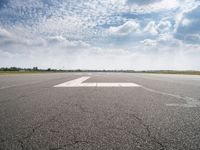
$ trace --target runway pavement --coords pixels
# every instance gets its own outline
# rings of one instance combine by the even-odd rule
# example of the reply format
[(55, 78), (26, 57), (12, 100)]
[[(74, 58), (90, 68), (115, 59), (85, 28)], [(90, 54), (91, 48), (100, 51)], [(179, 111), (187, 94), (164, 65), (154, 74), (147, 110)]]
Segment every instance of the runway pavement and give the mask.
[(71, 150), (93, 150), (97, 149), (102, 150), (116, 150), (120, 149), (127, 150), (185, 150), (195, 150), (200, 149), (200, 76), (184, 75), (136, 74), (132, 73), (51, 73), (47, 74), (9, 75), (0, 75), (0, 150), (39, 150), (37, 149), (52, 150), (68, 149)]

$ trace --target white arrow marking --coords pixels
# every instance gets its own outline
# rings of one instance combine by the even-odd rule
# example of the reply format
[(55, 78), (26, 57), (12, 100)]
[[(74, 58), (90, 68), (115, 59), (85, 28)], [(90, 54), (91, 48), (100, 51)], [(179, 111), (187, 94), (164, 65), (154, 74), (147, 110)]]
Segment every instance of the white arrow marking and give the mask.
[(90, 78), (91, 77), (85, 76), (87, 77), (82, 77), (77, 79), (62, 83), (62, 84), (55, 85), (54, 87), (140, 87), (140, 85), (133, 83), (81, 83), (83, 82)]

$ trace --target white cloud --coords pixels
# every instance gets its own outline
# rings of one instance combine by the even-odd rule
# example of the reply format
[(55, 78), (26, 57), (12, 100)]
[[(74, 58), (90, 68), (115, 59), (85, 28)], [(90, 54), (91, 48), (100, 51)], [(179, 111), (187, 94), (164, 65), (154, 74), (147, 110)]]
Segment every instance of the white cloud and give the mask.
[(178, 0), (164, 0), (158, 1), (154, 0), (153, 2), (151, 1), (149, 1), (145, 3), (143, 3), (143, 1), (140, 2), (147, 5), (140, 5), (140, 7), (138, 7), (138, 3), (132, 3), (137, 5), (131, 5), (129, 10), (130, 12), (145, 13), (149, 13), (163, 11), (170, 10), (178, 8), (180, 4)]
[(156, 46), (157, 45), (157, 41), (156, 40), (146, 39), (140, 42), (145, 46)]
[(26, 32), (25, 30), (18, 28), (14, 28), (16, 29), (8, 30), (4, 29), (0, 29), (0, 45), (3, 46), (13, 46), (17, 45), (20, 46), (18, 45), (25, 46), (40, 46), (45, 44), (45, 40), (39, 36), (40, 37), (35, 37), (35, 36), (30, 34), (30, 32)]
[(140, 23), (133, 20), (129, 21), (128, 21), (121, 25), (120, 26), (110, 27), (109, 30), (108, 30), (111, 35), (119, 36), (124, 36), (131, 35), (131, 37), (135, 37), (136, 41), (138, 39), (136, 38), (147, 37), (151, 36), (154, 37), (159, 36), (159, 34), (161, 34), (165, 33), (170, 32), (170, 30), (171, 26), (172, 26), (170, 22), (166, 20), (167, 21), (161, 21), (157, 23), (154, 21), (150, 21), (144, 28), (143, 30), (141, 26), (140, 27)]
[(151, 21), (142, 29), (139, 23), (133, 20), (130, 21), (128, 21), (121, 25), (120, 26), (110, 27), (109, 30), (108, 30), (111, 35), (120, 36), (132, 35), (132, 36), (136, 37), (141, 36), (139, 37), (144, 36), (144, 37), (149, 35), (153, 36), (157, 36), (160, 33), (164, 33), (169, 31), (171, 26), (171, 23), (168, 21), (160, 21), (157, 25), (155, 21)]
[(191, 24), (192, 22), (192, 21), (186, 18), (184, 18), (181, 23), (183, 26), (187, 26)]
[(8, 31), (0, 27), (0, 38), (3, 37), (10, 37), (11, 35)]
[(127, 4), (133, 5), (131, 4), (143, 5), (147, 5), (157, 2), (159, 2), (159, 0), (127, 0)]
[(109, 32), (111, 35), (124, 36), (132, 34), (136, 34), (140, 33), (140, 27), (139, 23), (135, 22), (137, 21), (132, 20), (130, 21), (128, 21), (122, 25), (115, 27), (111, 27), (109, 28)]
[(170, 31), (171, 26), (172, 26), (170, 22), (171, 21), (160, 21), (158, 25), (157, 26), (157, 30), (161, 33), (167, 32)]
[(175, 26), (174, 34), (176, 38), (181, 40), (187, 43), (199, 44), (200, 43), (199, 39), (198, 34), (200, 34), (200, 27), (199, 29), (200, 21), (199, 19), (200, 15), (199, 16), (200, 8), (200, 1), (190, 1), (192, 2), (188, 3), (188, 7), (186, 7), (186, 6), (182, 8), (180, 13), (181, 15), (179, 19), (176, 23)]
[[(50, 43), (41, 47), (29, 47), (24, 44), (24, 47), (19, 47), (25, 51), (28, 47), (29, 51), (28, 56), (25, 52), (20, 52), (18, 47), (15, 47), (15, 53), (7, 51), (4, 49), (0, 49), (1, 53), (0, 58), (2, 66), (11, 66), (30, 67), (37, 66), (41, 68), (47, 68), (49, 67), (53, 68), (76, 69), (135, 69), (137, 70), (154, 69), (200, 69), (199, 60), (196, 55), (193, 56), (194, 53), (200, 52), (200, 47), (192, 45), (181, 43), (181, 45), (177, 45), (176, 48), (171, 48), (167, 45), (160, 43), (165, 42), (169, 44), (169, 41), (174, 41), (173, 37), (169, 34), (164, 34), (155, 40), (149, 39), (144, 40), (133, 47), (130, 47), (130, 50), (116, 48), (106, 48), (96, 47), (88, 44), (81, 41), (68, 41), (65, 37), (61, 36), (55, 36), (49, 37), (45, 41)], [(53, 45), (48, 46), (51, 42)]]
[(157, 32), (155, 21), (151, 21), (151, 23), (150, 21), (144, 29), (144, 32), (147, 32), (153, 35), (157, 35), (158, 34), (158, 30)]
[(179, 1), (180, 5), (179, 3), (179, 9), (177, 13), (176, 13), (174, 18), (175, 22), (174, 28), (174, 32), (176, 32), (179, 27), (182, 23), (183, 20), (187, 21), (185, 22), (186, 24), (189, 23), (187, 19), (186, 17), (185, 19), (185, 14), (190, 12), (199, 6), (200, 4), (198, 1), (194, 0), (182, 0), (184, 1)]
[(169, 21), (160, 21), (160, 22), (156, 24), (156, 22), (154, 21), (150, 21), (146, 26), (144, 29), (144, 33), (145, 32), (149, 33), (153, 35), (157, 35), (161, 33), (169, 32), (172, 25), (171, 24)]

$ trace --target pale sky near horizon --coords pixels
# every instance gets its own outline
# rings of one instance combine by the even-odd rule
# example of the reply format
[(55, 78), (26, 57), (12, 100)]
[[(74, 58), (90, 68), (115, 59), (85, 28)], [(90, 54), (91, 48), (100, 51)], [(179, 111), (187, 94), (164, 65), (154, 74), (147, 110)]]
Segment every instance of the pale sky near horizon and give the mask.
[(21, 67), (30, 67), (66, 69), (121, 69), (144, 70), (156, 70), (154, 69), (164, 70), (168, 69), (173, 70), (200, 70), (200, 0), (0, 0), (0, 67), (8, 67), (12, 66)]

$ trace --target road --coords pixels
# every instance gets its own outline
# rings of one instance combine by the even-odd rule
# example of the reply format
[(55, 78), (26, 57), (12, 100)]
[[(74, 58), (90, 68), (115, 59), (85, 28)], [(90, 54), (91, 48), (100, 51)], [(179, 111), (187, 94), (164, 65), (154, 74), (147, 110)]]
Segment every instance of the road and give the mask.
[[(4, 150), (35, 150), (39, 149), (50, 150), (70, 149), (79, 150), (77, 149), (92, 150), (98, 149), (101, 150), (109, 149), (140, 150), (165, 150), (193, 150), (200, 149), (200, 76), (180, 75), (139, 74), (127, 73), (49, 73), (51, 74), (3, 75), (0, 76), (0, 149)], [(74, 82), (75, 79), (81, 80), (84, 79), (82, 86), (71, 86), (62, 87), (56, 86), (68, 82)], [(126, 83), (125, 86), (112, 86), (113, 83)], [(137, 86), (128, 86), (129, 85), (139, 85)], [(91, 86), (93, 85), (102, 85), (100, 86)]]

